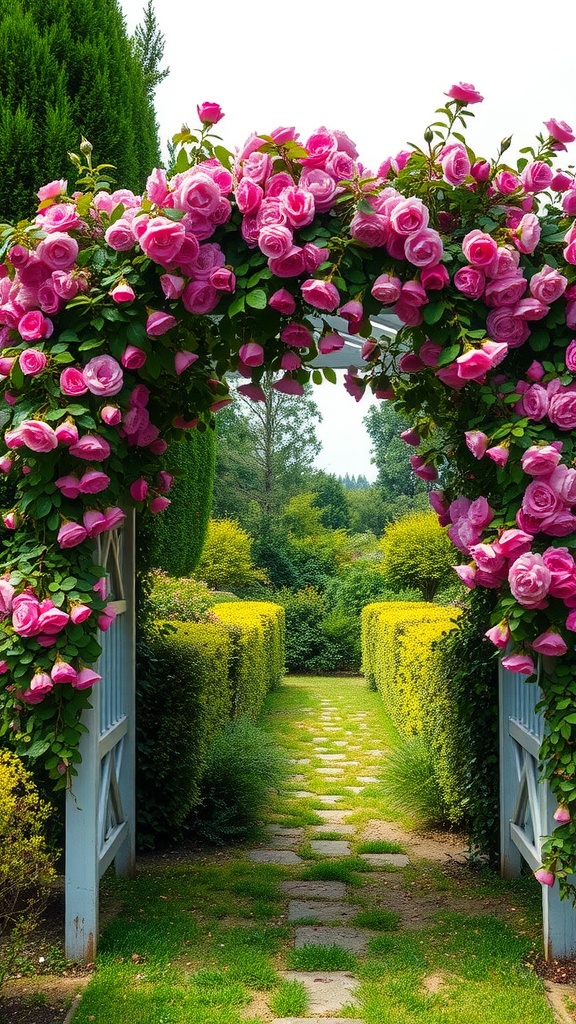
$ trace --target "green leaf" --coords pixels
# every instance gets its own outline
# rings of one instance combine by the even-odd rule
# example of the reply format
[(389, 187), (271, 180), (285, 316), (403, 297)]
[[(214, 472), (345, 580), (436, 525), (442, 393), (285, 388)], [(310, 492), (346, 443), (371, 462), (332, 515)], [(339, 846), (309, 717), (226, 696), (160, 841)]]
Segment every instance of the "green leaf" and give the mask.
[(232, 302), (228, 309), (228, 316), (231, 318), (235, 316), (240, 313), (244, 312), (245, 308), (245, 295), (240, 295)]
[(247, 294), (246, 299), (247, 304), (252, 308), (261, 310), (266, 308), (267, 304), (267, 297), (265, 292), (261, 289), (255, 289)]
[(441, 319), (446, 307), (444, 302), (440, 301), (439, 302), (431, 303), (424, 307), (423, 312), (423, 318), (426, 323), (431, 325), (436, 323)]
[(450, 345), (442, 351), (437, 364), (439, 368), (446, 366), (453, 362), (461, 353), (461, 345)]

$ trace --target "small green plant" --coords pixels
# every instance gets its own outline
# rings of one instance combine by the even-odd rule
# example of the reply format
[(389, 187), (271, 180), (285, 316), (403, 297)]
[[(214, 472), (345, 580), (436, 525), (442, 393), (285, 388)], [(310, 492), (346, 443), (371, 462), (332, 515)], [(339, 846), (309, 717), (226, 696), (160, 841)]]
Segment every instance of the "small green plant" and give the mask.
[(202, 792), (201, 803), (195, 814), (194, 831), (211, 842), (220, 843), (247, 838), (257, 826), (258, 816), (271, 790), (278, 787), (287, 774), (288, 766), (285, 756), (275, 744), (272, 738), (247, 719), (239, 718), (229, 724), (216, 739), (208, 752), (206, 766), (201, 786)]
[(368, 909), (360, 911), (355, 915), (350, 922), (353, 927), (364, 928), (372, 930), (389, 932), (398, 930), (400, 925), (401, 917), (399, 913), (387, 910), (377, 909)]
[(358, 854), (400, 854), (405, 853), (404, 848), (396, 842), (383, 840), (367, 841), (360, 843), (357, 850)]
[(160, 570), (155, 570), (150, 573), (152, 584), (149, 598), (155, 619), (159, 621), (172, 619), (183, 621), (203, 622), (216, 621), (214, 614), (210, 611), (213, 601), (211, 594), (207, 586), (193, 579), (181, 578), (173, 578)]
[(305, 987), (302, 982), (295, 980), (288, 980), (281, 983), (278, 989), (273, 995), (270, 1000), (270, 1009), (277, 1017), (301, 1017), (305, 1015), (308, 1008), (308, 995)]
[[(320, 881), (340, 881), (350, 884), (361, 884), (357, 874), (358, 866), (356, 859), (351, 867), (351, 862), (352, 858), (347, 858), (347, 861), (337, 861), (323, 860), (311, 865), (300, 873), (301, 880)], [(361, 870), (366, 869), (366, 864), (361, 862), (362, 866)]]
[(54, 855), (48, 850), (45, 834), (45, 826), (50, 814), (50, 806), (40, 799), (31, 773), (26, 770), (17, 756), (5, 750), (0, 752), (0, 988), (17, 961), (29, 937), (37, 928), (49, 898), (51, 883), (54, 877)]
[(428, 743), (422, 733), (410, 736), (402, 736), (383, 756), (383, 769), (380, 789), (391, 808), (400, 813), (404, 818), (415, 826), (438, 826), (444, 824), (446, 817), (442, 796), (433, 768), (433, 757)]
[(305, 944), (300, 947), (291, 950), (288, 959), (288, 966), (291, 970), (314, 971), (354, 971), (357, 967), (356, 957), (350, 952), (337, 945), (325, 945)]

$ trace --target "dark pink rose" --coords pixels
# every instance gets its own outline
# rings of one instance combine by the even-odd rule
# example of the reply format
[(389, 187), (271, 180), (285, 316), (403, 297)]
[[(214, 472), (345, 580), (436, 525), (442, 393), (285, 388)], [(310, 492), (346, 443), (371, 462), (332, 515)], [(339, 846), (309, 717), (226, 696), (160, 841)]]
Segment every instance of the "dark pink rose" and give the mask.
[(356, 240), (371, 248), (380, 247), (385, 246), (389, 236), (389, 227), (388, 218), (376, 213), (370, 214), (358, 210), (354, 215), (350, 224), (350, 235)]
[(110, 477), (106, 474), (97, 470), (88, 470), (83, 474), (78, 483), (78, 489), (81, 494), (94, 494), (99, 493), (107, 488), (110, 483)]
[(405, 258), (415, 266), (426, 268), (438, 264), (443, 254), (443, 246), (441, 238), (436, 230), (429, 228), (424, 228), (412, 234), (406, 239), (404, 249)]
[(38, 420), (25, 420), (17, 428), (21, 442), (32, 451), (39, 452), (47, 452), (52, 450), (58, 446), (58, 439), (53, 429), (45, 422)]
[(182, 302), (186, 310), (191, 313), (202, 314), (208, 313), (215, 309), (220, 299), (220, 296), (216, 288), (206, 281), (199, 280), (190, 282), (185, 288), (182, 297)]
[(113, 426), (118, 425), (121, 421), (122, 416), (120, 408), (118, 406), (106, 405), (100, 409), (100, 417), (103, 423), (109, 426)]
[(179, 376), (195, 362), (196, 362), (199, 357), (197, 353), (190, 352), (190, 351), (185, 350), (175, 353), (174, 359), (175, 373)]
[(534, 161), (526, 166), (521, 173), (521, 181), (526, 191), (530, 193), (537, 193), (548, 189), (551, 185), (554, 173), (550, 166), (542, 161)]
[(306, 260), (303, 248), (297, 246), (293, 246), (284, 257), (274, 258), (269, 258), (268, 264), (269, 268), (275, 276), (282, 278), (300, 276), (306, 270)]
[(501, 663), (503, 668), (508, 671), (522, 675), (531, 676), (536, 672), (533, 660), (530, 656), (518, 653), (504, 657)]
[(78, 429), (74, 421), (69, 417), (55, 428), (55, 434), (60, 445), (70, 446), (77, 443), (79, 436)]
[(64, 549), (74, 547), (86, 540), (88, 536), (86, 529), (81, 524), (73, 522), (66, 522), (60, 528), (57, 538), (60, 547)]
[(23, 340), (28, 341), (34, 341), (50, 337), (53, 332), (53, 323), (48, 319), (38, 310), (31, 310), (23, 315), (18, 322), (17, 329)]
[(175, 264), (185, 238), (185, 229), (182, 223), (172, 221), (164, 217), (157, 217), (149, 220), (143, 225), (144, 229), (139, 238), (140, 245), (144, 253), (151, 259), (162, 266), (169, 266)]
[(493, 307), (514, 306), (521, 298), (525, 292), (528, 286), (528, 281), (523, 277), (522, 273), (515, 271), (515, 272), (497, 277), (489, 281), (486, 286), (484, 300), (489, 307)]
[(520, 347), (526, 341), (530, 334), (530, 330), (526, 322), (520, 317), (515, 315), (515, 307), (505, 306), (493, 310), (489, 313), (486, 322), (486, 326), (489, 334), (494, 340), (508, 344), (510, 348)]
[(130, 485), (129, 491), (131, 496), (134, 501), (139, 502), (144, 501), (149, 491), (149, 485), (145, 478), (141, 477)]
[(18, 360), (20, 368), (25, 376), (37, 376), (45, 369), (47, 362), (47, 356), (41, 351), (34, 348), (30, 348), (24, 350), (20, 355)]
[(75, 367), (67, 367), (62, 372), (60, 376), (60, 387), (63, 394), (74, 397), (87, 393), (88, 387), (82, 371)]
[(485, 286), (485, 275), (483, 271), (476, 267), (469, 266), (460, 268), (454, 275), (454, 285), (461, 293), (471, 298), (479, 298), (483, 295)]
[(293, 322), (284, 327), (280, 335), (281, 340), (286, 344), (296, 348), (309, 348), (313, 342), (313, 338), (309, 329), (304, 325)]
[(340, 297), (337, 289), (331, 282), (314, 279), (309, 279), (302, 284), (301, 291), (304, 301), (315, 308), (330, 312), (335, 311), (340, 303)]
[(460, 82), (451, 86), (449, 91), (445, 95), (463, 104), (473, 104), (482, 102), (483, 97), (474, 86), (468, 83), (464, 83)]
[(239, 348), (239, 357), (246, 366), (255, 367), (262, 365), (265, 355), (264, 350), (261, 345), (255, 342), (248, 342)]
[(73, 499), (77, 498), (80, 493), (79, 479), (73, 475), (66, 475), (55, 480), (55, 484), (64, 496)]
[(221, 120), (224, 114), (219, 104), (214, 102), (206, 101), (197, 106), (197, 111), (200, 121), (206, 124), (216, 124)]
[[(137, 346), (129, 344), (126, 347), (121, 357), (121, 362), (123, 367), (130, 370), (139, 370), (146, 362), (147, 356), (145, 351)], [(101, 392), (101, 394), (113, 394), (118, 392), (111, 391), (109, 392)]]
[(371, 289), (371, 294), (383, 305), (392, 305), (399, 300), (402, 290), (402, 283), (400, 279), (385, 273), (380, 275), (376, 279)]
[(551, 656), (563, 656), (568, 650), (567, 645), (559, 633), (547, 630), (538, 636), (531, 644), (532, 649), (544, 655)]
[(78, 443), (69, 449), (71, 454), (87, 461), (101, 461), (109, 457), (110, 453), (110, 445), (105, 439), (95, 434), (87, 434), (79, 439)]
[(161, 336), (175, 326), (178, 322), (174, 316), (160, 311), (149, 313), (146, 323), (146, 331), (149, 336)]
[(565, 122), (552, 119), (544, 123), (544, 124), (553, 140), (563, 144), (574, 141), (575, 136), (570, 126)]
[(533, 276), (530, 282), (530, 290), (532, 295), (539, 301), (544, 304), (549, 304), (555, 301), (563, 295), (566, 289), (568, 283), (567, 278), (556, 269), (546, 264), (541, 270)]
[(54, 684), (47, 673), (43, 672), (39, 669), (35, 673), (30, 683), (29, 688), (22, 692), (21, 697), (24, 702), (30, 704), (36, 704), (41, 702), (53, 688)]
[(441, 290), (449, 283), (450, 279), (449, 274), (444, 264), (439, 263), (435, 265), (429, 265), (422, 267), (420, 274), (420, 279), (421, 283), (426, 290)]
[(489, 266), (494, 259), (497, 253), (497, 244), (491, 236), (484, 232), (478, 229), (474, 229), (465, 236), (462, 243), (462, 250), (466, 259), (472, 266), (481, 268)]
[(149, 505), (149, 509), (152, 514), (156, 514), (164, 510), (171, 504), (170, 500), (162, 496), (158, 496), (153, 498)]
[(526, 450), (521, 458), (521, 464), (525, 473), (532, 476), (549, 476), (560, 462), (561, 454), (557, 447), (553, 447), (550, 445), (543, 445), (541, 446), (533, 446)]

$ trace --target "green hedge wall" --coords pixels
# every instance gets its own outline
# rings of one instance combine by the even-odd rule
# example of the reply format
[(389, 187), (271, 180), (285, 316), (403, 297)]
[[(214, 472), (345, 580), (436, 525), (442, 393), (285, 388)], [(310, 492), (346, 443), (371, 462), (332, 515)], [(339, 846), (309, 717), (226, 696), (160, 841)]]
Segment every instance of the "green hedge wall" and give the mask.
[(247, 717), (253, 720), (257, 717), (267, 692), (280, 684), (284, 671), (285, 631), (284, 608), (269, 602), (238, 601), (219, 605), (212, 609), (220, 621), (232, 630), (235, 654), (233, 669), (234, 695), (234, 715)]
[(443, 669), (443, 658), (437, 642), (456, 628), (461, 612), (457, 608), (440, 606), (424, 602), (372, 603), (362, 611), (363, 668), (368, 682), (379, 690), (392, 720), (402, 734), (423, 734), (429, 742), (433, 756), (434, 769), (450, 823), (461, 824), (465, 813), (463, 800), (466, 759), (466, 750), (460, 745), (456, 706), (451, 696), (450, 679)]

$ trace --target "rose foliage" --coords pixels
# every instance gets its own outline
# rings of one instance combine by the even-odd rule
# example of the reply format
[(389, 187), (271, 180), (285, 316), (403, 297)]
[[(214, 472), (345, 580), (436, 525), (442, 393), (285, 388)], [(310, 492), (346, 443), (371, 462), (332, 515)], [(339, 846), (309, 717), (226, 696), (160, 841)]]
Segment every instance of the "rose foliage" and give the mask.
[[(321, 128), (303, 141), (292, 126), (252, 136), (233, 154), (220, 145), (212, 127), (223, 117), (218, 103), (199, 106), (200, 129), (176, 135), (174, 170), (152, 169), (143, 196), (111, 187), (106, 166), (92, 167), (89, 142), (73, 158), (79, 178), (71, 195), (64, 180), (42, 186), (34, 219), (0, 228), (0, 372), (5, 386), (2, 469), (14, 483), (17, 498), (7, 514), (0, 595), (3, 730), (12, 734), (20, 753), (44, 758), (49, 773), (63, 786), (76, 769), (80, 714), (98, 677), (91, 668), (99, 653), (98, 633), (114, 621), (102, 571), (93, 564), (94, 537), (120, 526), (128, 508), (165, 509), (172, 477), (163, 452), (187, 430), (209, 426), (214, 413), (230, 401), (226, 375), (235, 371), (245, 379), (238, 390), (256, 401), (263, 400), (262, 375), (273, 370), (278, 392), (301, 396), (307, 382), (335, 381), (334, 371), (310, 366), (315, 357), (343, 348), (345, 332), (363, 339), (364, 368), (347, 371), (344, 388), (358, 401), (367, 389), (393, 402), (413, 426), (402, 436), (414, 448), (411, 463), (418, 477), (439, 483), (430, 501), (459, 553), (458, 574), (466, 585), (498, 591), (497, 615), (487, 633), (509, 668), (540, 682), (549, 730), (542, 750), (543, 772), (558, 799), (560, 824), (546, 844), (544, 869), (564, 884), (576, 856), (575, 797), (574, 632), (576, 628), (576, 472), (573, 440), (576, 418), (576, 180), (563, 155), (574, 135), (566, 123), (552, 119), (513, 165), (505, 162), (511, 139), (503, 140), (494, 159), (475, 155), (463, 133), (482, 97), (474, 87), (461, 82), (450, 89), (422, 141), (369, 170), (346, 133)], [(384, 344), (373, 336), (373, 318), (384, 311), (395, 313), (404, 325), (393, 342)]]

